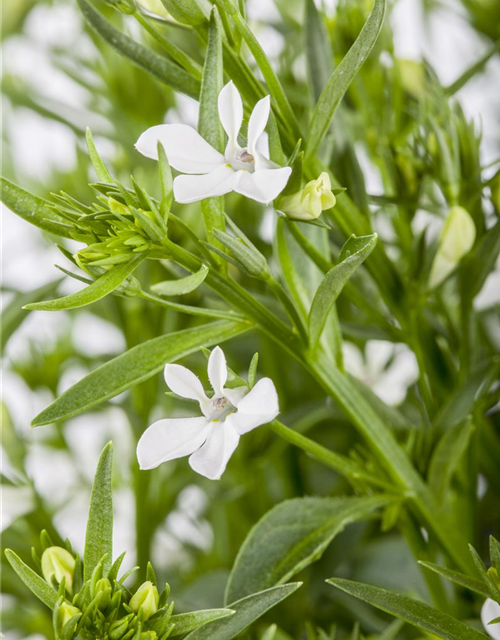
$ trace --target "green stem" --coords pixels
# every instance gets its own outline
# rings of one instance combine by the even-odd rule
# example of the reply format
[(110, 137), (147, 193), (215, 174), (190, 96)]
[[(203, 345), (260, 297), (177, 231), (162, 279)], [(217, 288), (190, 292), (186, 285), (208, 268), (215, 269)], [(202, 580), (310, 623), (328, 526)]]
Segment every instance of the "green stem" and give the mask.
[(274, 432), (284, 440), (310, 454), (330, 468), (349, 479), (354, 480), (363, 480), (371, 484), (387, 491), (394, 492), (394, 485), (380, 478), (369, 473), (359, 465), (346, 457), (335, 453), (298, 432), (288, 427), (279, 421), (274, 419), (269, 425)]
[(435, 500), (430, 490), (413, 466), (411, 462), (390, 431), (348, 378), (336, 369), (330, 366), (326, 369), (318, 362), (309, 362), (308, 366), (318, 380), (367, 441), (392, 478), (409, 496), (415, 510), (438, 539), (458, 567), (466, 572), (472, 569), (466, 541), (458, 531), (452, 527)]
[(226, 311), (214, 309), (201, 308), (193, 306), (170, 302), (152, 294), (143, 291), (137, 296), (143, 299), (163, 307), (186, 314), (225, 319), (234, 320), (240, 319), (245, 320), (246, 316), (238, 313), (231, 309)]

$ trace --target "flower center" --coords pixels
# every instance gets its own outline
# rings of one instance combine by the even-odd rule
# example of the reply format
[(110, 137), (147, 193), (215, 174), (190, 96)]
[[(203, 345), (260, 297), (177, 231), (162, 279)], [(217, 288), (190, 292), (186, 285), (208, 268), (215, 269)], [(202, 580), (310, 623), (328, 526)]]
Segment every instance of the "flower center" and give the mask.
[(227, 398), (222, 396), (212, 398), (211, 403), (212, 412), (210, 415), (210, 420), (215, 421), (224, 422), (227, 416), (234, 412), (235, 408)]
[(231, 167), (235, 170), (245, 170), (253, 173), (255, 169), (255, 159), (253, 155), (245, 148), (239, 150), (230, 158), (227, 159)]

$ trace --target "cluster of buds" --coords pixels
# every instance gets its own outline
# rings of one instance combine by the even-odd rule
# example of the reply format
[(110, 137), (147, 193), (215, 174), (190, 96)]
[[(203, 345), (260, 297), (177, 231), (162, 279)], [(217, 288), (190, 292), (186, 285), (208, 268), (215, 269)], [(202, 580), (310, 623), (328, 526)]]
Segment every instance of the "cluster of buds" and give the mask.
[(156, 579), (151, 566), (148, 567), (148, 579), (134, 592), (130, 592), (123, 584), (123, 578), (118, 580), (117, 575), (122, 556), (112, 567), (106, 570), (108, 560), (104, 556), (88, 580), (82, 581), (83, 569), (80, 559), (69, 549), (53, 545), (44, 531), (41, 537), (44, 550), (39, 560), (35, 552), (34, 557), (39, 563), (43, 577), (53, 588), (57, 589), (58, 599), (54, 609), (54, 633), (57, 640), (72, 640), (78, 637), (84, 640), (95, 640), (99, 638), (108, 638), (112, 640), (163, 640), (171, 633), (173, 625), (171, 621), (173, 604), (167, 605), (169, 590), (168, 584), (160, 595), (156, 583)]

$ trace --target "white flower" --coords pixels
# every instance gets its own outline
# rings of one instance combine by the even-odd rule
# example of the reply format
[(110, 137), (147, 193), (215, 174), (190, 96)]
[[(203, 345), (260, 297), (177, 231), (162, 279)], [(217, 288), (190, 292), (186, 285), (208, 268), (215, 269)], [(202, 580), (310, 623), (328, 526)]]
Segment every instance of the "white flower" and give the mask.
[(182, 124), (165, 124), (152, 127), (144, 132), (135, 145), (138, 151), (150, 158), (157, 159), (157, 143), (161, 143), (172, 167), (185, 175), (176, 176), (173, 186), (175, 199), (181, 203), (188, 203), (226, 194), (234, 191), (262, 203), (268, 203), (275, 199), (284, 188), (292, 171), (291, 167), (282, 167), (269, 160), (264, 132), (270, 113), (270, 97), (266, 96), (257, 103), (249, 119), (247, 147), (242, 148), (238, 143), (238, 136), (243, 120), (243, 106), (240, 94), (231, 80), (220, 92), (218, 100), (219, 117), (229, 139), (224, 154), (215, 149), (192, 127)]
[(152, 469), (164, 462), (189, 455), (190, 466), (198, 473), (210, 479), (219, 479), (239, 442), (240, 436), (261, 425), (272, 421), (279, 413), (278, 399), (274, 383), (268, 378), (262, 378), (249, 392), (246, 386), (233, 389), (224, 388), (227, 378), (227, 368), (224, 352), (217, 346), (211, 353), (208, 364), (208, 376), (214, 391), (213, 397), (208, 398), (198, 377), (185, 367), (174, 364), (167, 364), (165, 368), (165, 380), (170, 389), (179, 396), (198, 401), (203, 417), (158, 420), (146, 430), (139, 441), (137, 448), (137, 456), (141, 469)]
[(490, 621), (500, 617), (500, 605), (496, 602), (489, 598), (484, 603), (481, 612), (481, 619), (484, 627), (489, 636), (495, 640), (500, 640), (500, 623), (489, 624)]

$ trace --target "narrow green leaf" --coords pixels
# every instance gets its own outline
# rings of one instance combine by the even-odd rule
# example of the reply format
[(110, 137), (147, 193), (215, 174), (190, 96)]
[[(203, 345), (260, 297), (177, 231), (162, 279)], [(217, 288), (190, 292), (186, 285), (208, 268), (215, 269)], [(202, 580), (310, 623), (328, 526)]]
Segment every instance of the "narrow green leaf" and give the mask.
[(338, 578), (331, 578), (327, 583), (353, 596), (409, 623), (424, 631), (435, 635), (446, 640), (485, 640), (486, 636), (476, 631), (462, 622), (445, 613), (433, 608), (426, 604), (377, 587)]
[[(216, 149), (222, 153), (224, 146), (224, 141), (222, 128), (218, 112), (218, 97), (223, 85), (223, 56), (222, 35), (219, 14), (217, 8), (213, 7), (210, 17), (208, 36), (208, 42), (201, 86), (198, 128), (200, 134)], [(201, 204), (208, 242), (220, 247), (212, 232), (216, 229), (225, 231), (224, 204), (224, 197), (217, 197), (204, 199)]]
[(394, 499), (386, 496), (372, 496), (370, 497), (352, 497), (331, 498), (309, 497), (292, 499), (283, 502), (272, 509), (253, 527), (239, 551), (228, 581), (225, 599), (226, 603), (246, 596), (254, 592), (281, 584), (313, 562), (319, 559), (334, 537), (344, 529), (349, 523), (366, 518), (378, 508), (388, 504)]
[(234, 610), (224, 608), (222, 609), (215, 609), (203, 610), (175, 615), (171, 617), (170, 622), (176, 624), (170, 635), (172, 637), (189, 633), (211, 622), (234, 615)]
[(58, 600), (58, 593), (40, 576), (36, 573), (18, 557), (16, 553), (9, 549), (5, 549), (5, 554), (10, 564), (18, 576), (34, 595), (40, 599), (46, 606), (53, 610)]
[(99, 181), (103, 183), (113, 183), (113, 179), (106, 167), (99, 154), (92, 136), (91, 130), (87, 126), (86, 133), (86, 139), (89, 155)]
[(56, 300), (27, 304), (24, 308), (28, 310), (37, 311), (57, 311), (78, 308), (91, 304), (103, 298), (119, 287), (126, 279), (136, 269), (146, 256), (144, 252), (135, 256), (128, 262), (113, 267), (87, 287), (77, 292)]
[(175, 296), (187, 294), (197, 289), (204, 281), (209, 271), (207, 266), (203, 265), (198, 272), (177, 280), (169, 280), (158, 283), (152, 286), (151, 290), (160, 295), (165, 296)]
[(174, 362), (196, 351), (201, 347), (216, 345), (225, 341), (250, 329), (252, 325), (247, 323), (231, 321), (220, 321), (154, 338), (134, 347), (126, 352), (95, 369), (66, 391), (33, 420), (33, 427), (47, 424), (74, 416), (106, 400), (147, 379), (162, 369), (166, 363)]
[(454, 474), (459, 467), (462, 458), (467, 450), (474, 427), (472, 422), (469, 420), (455, 428), (448, 429), (438, 443), (431, 459), (428, 479), (429, 485), (439, 502), (443, 504), (449, 495), (450, 484)]
[(439, 566), (429, 562), (419, 561), (419, 564), (453, 582), (487, 598), (491, 598), (492, 595), (489, 591), (486, 584), (482, 581), (462, 573)]
[(461, 287), (462, 295), (465, 300), (472, 301), (476, 295), (480, 292), (488, 276), (493, 270), (500, 251), (500, 220), (494, 226), (487, 231), (476, 245), (472, 251), (462, 262), (460, 268)]
[(94, 30), (117, 51), (136, 65), (144, 69), (161, 81), (178, 91), (196, 99), (199, 97), (200, 83), (182, 68), (165, 57), (157, 54), (135, 41), (117, 29), (110, 23), (86, 0), (76, 0), (85, 18)]
[(240, 634), (251, 624), (259, 618), (270, 609), (278, 604), (293, 593), (303, 584), (299, 582), (287, 584), (262, 591), (249, 596), (231, 604), (229, 608), (236, 612), (232, 616), (212, 623), (194, 631), (184, 640), (231, 640)]
[(310, 157), (315, 155), (329, 127), (337, 108), (354, 78), (371, 51), (381, 31), (386, 10), (386, 0), (376, 0), (373, 9), (358, 37), (344, 58), (334, 71), (319, 98), (311, 121), (306, 148), (306, 156)]
[(84, 582), (90, 579), (94, 570), (106, 554), (106, 558), (103, 564), (104, 576), (108, 574), (112, 561), (113, 513), (112, 486), (112, 468), (113, 446), (110, 441), (102, 451), (96, 470), (91, 496), (89, 513), (87, 523), (84, 556)]
[(305, 23), (306, 52), (310, 82), (315, 103), (319, 100), (321, 93), (325, 87), (333, 71), (333, 55), (329, 37), (322, 17), (316, 6), (314, 0), (307, 0), (306, 4)]
[(374, 249), (378, 238), (377, 233), (372, 235), (359, 237), (352, 236), (347, 241), (342, 249), (338, 264), (328, 272), (317, 290), (312, 303), (309, 315), (309, 332), (311, 347), (313, 348), (317, 345), (330, 312), (336, 300), (347, 282), (354, 272), (366, 259)]
[(51, 203), (48, 201), (33, 195), (3, 177), (0, 180), (0, 193), (2, 202), (14, 213), (28, 222), (46, 231), (63, 237), (72, 239), (72, 227), (66, 224), (50, 207)]

